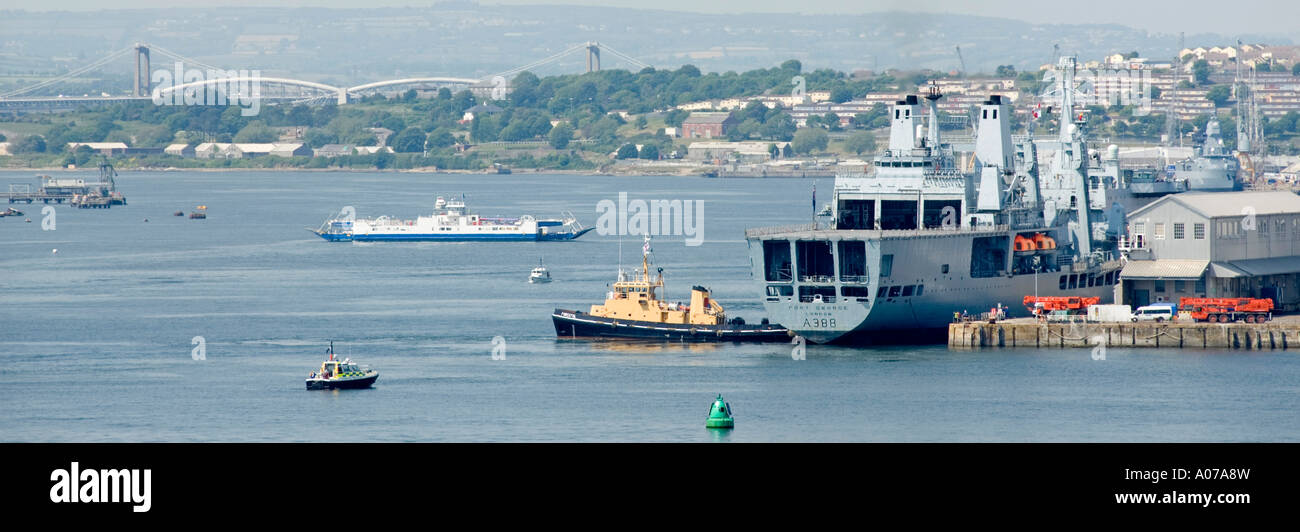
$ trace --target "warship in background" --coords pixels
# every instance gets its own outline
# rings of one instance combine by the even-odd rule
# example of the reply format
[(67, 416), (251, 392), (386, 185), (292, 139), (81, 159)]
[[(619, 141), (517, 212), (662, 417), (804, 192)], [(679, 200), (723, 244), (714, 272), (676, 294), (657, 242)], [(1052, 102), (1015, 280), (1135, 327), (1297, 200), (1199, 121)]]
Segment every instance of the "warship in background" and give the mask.
[[(982, 311), (1000, 303), (1012, 314), (1028, 314), (1011, 304), (1027, 295), (1096, 297), (1110, 302), (1121, 266), (1114, 236), (1124, 218), (1112, 219), (1101, 213), (1113, 205), (1106, 182), (1103, 175), (1088, 175), (1091, 157), (1073, 111), (1075, 57), (1061, 58), (1061, 128), (1056, 139), (1011, 138), (1009, 122), (1011, 107), (1005, 99), (995, 95), (980, 105), (972, 171), (957, 162), (957, 154), (940, 137), (936, 102), (943, 97), (933, 85), (927, 95), (929, 118), (925, 136), (919, 136), (921, 105), (914, 94), (892, 106), (889, 148), (873, 159), (873, 175), (837, 175), (830, 224), (747, 229), (753, 276), (763, 291), (765, 308), (774, 321), (815, 343), (941, 342), (955, 313)], [(1040, 163), (1038, 149), (1049, 152)]]
[(1185, 182), (1189, 191), (1241, 191), (1243, 186), (1239, 179), (1240, 163), (1235, 155), (1229, 152), (1224, 145), (1221, 135), (1220, 123), (1216, 119), (1212, 119), (1206, 123), (1205, 138), (1197, 154), (1185, 160), (1170, 164), (1174, 180)]

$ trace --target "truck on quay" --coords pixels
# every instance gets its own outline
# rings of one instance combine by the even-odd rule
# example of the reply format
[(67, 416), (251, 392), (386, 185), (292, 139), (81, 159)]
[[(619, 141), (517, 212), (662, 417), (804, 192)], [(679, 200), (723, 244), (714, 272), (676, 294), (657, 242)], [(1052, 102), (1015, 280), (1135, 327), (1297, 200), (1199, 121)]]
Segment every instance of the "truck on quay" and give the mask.
[(1239, 321), (1244, 321), (1248, 323), (1262, 323), (1271, 320), (1274, 304), (1272, 299), (1256, 298), (1191, 298), (1185, 297), (1180, 299), (1179, 306), (1180, 311), (1188, 312), (1193, 319), (1198, 322), (1212, 322), (1225, 323)]

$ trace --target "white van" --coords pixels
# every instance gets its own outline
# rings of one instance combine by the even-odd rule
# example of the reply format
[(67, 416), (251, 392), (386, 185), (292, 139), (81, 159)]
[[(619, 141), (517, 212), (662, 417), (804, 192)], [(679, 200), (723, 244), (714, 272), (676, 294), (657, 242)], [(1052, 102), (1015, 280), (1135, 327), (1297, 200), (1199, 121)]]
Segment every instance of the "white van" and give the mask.
[(1172, 305), (1164, 304), (1159, 305), (1152, 305), (1140, 307), (1133, 313), (1132, 322), (1146, 321), (1154, 321), (1158, 322), (1173, 321), (1176, 314), (1175, 309)]

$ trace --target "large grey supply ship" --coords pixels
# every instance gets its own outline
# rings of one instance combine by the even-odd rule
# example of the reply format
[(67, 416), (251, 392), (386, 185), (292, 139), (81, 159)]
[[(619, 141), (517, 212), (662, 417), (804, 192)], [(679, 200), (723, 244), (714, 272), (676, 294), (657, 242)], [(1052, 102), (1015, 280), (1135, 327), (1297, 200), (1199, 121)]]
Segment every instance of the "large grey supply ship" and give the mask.
[[(753, 278), (760, 283), (766, 310), (773, 320), (816, 343), (885, 343), (901, 341), (942, 341), (955, 312), (982, 312), (1001, 302), (1011, 316), (1029, 314), (1022, 304), (1023, 296), (1097, 296), (1109, 303), (1121, 266), (1106, 227), (1124, 220), (1105, 220), (1106, 187), (1086, 177), (1090, 156), (1072, 113), (1074, 57), (1062, 58), (1062, 127), (1056, 140), (1012, 139), (1008, 102), (995, 95), (980, 106), (973, 159), (959, 163), (957, 153), (941, 141), (936, 121), (939, 93), (932, 87), (928, 96), (929, 122), (924, 136), (920, 136), (921, 100), (911, 95), (893, 105), (888, 149), (875, 158), (873, 175), (837, 175), (830, 223), (747, 229)], [(1036, 154), (1039, 148), (1053, 152), (1041, 165)]]

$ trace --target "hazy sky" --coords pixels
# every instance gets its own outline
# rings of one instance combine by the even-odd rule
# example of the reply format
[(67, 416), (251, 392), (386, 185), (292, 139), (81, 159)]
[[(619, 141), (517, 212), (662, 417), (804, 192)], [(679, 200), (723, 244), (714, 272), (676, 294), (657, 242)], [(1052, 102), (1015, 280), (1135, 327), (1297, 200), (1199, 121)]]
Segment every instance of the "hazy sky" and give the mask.
[[(481, 4), (595, 5), (644, 8), (648, 6), (677, 11), (712, 13), (768, 13), (857, 14), (884, 11), (909, 11), (987, 15), (1043, 23), (1114, 23), (1156, 32), (1219, 33), (1230, 36), (1242, 33), (1265, 33), (1282, 35), (1300, 42), (1300, 0), (1253, 0), (1239, 4), (1217, 0), (1164, 0), (1160, 1), (1126, 0), (884, 0), (662, 0), (482, 0)], [(402, 0), (239, 0), (188, 2), (167, 0), (4, 0), (4, 8), (35, 10), (98, 10), (110, 5), (114, 8), (149, 8), (249, 6), (386, 7), (431, 5), (434, 1)], [(1242, 5), (1248, 9), (1230, 9)]]

